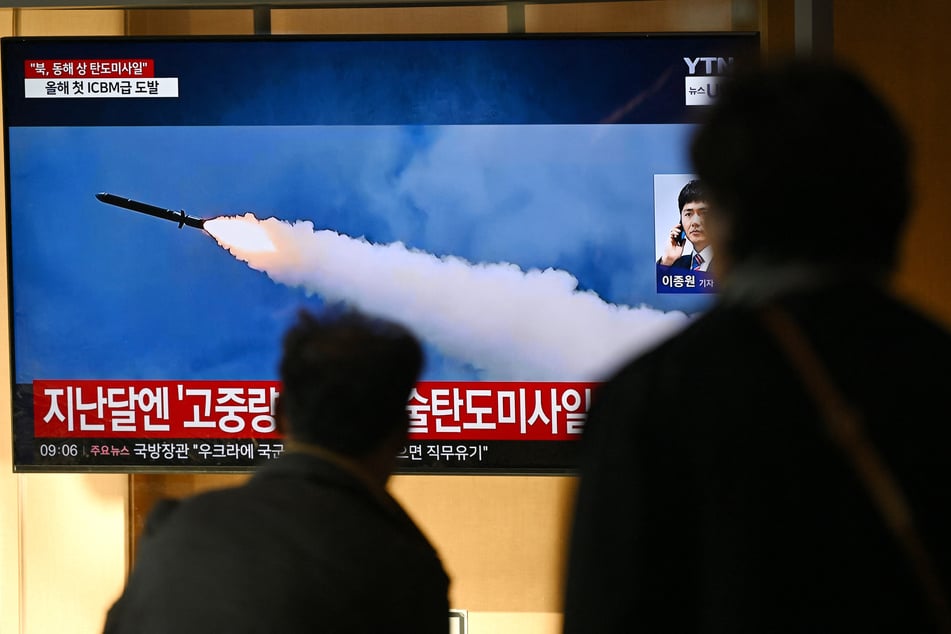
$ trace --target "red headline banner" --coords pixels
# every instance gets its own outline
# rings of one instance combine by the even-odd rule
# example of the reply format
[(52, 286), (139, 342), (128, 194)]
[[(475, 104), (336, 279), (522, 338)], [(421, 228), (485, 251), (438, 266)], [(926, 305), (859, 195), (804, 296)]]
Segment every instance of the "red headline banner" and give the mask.
[(154, 59), (115, 59), (77, 60), (24, 60), (25, 79), (74, 78), (154, 78)]
[[(34, 434), (36, 438), (202, 438), (206, 439), (279, 438), (273, 413), (281, 384), (275, 381), (101, 381), (37, 380), (33, 382)], [(412, 392), (407, 405), (410, 440), (573, 440), (580, 436), (596, 383), (574, 382), (420, 382)]]

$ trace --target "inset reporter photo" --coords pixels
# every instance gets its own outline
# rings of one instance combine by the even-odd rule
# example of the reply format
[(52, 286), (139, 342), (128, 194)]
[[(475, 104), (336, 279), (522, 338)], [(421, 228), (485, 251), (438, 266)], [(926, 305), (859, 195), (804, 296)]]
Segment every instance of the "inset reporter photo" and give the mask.
[(707, 294), (716, 292), (716, 285), (711, 273), (714, 255), (706, 229), (707, 199), (701, 183), (691, 174), (654, 174), (654, 213), (656, 284), (656, 293), (689, 294)]

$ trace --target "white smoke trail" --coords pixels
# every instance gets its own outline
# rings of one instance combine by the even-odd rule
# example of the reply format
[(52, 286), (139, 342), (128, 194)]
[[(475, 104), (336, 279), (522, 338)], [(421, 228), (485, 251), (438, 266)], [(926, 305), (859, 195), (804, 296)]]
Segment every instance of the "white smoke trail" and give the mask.
[[(482, 371), (485, 379), (546, 381), (599, 380), (631, 354), (637, 353), (684, 326), (688, 318), (685, 314), (609, 304), (592, 292), (579, 291), (577, 280), (568, 272), (553, 269), (524, 271), (515, 265), (502, 263), (477, 264), (452, 256), (442, 257), (409, 248), (401, 243), (375, 244), (328, 230), (315, 230), (312, 221), (285, 222), (272, 217), (261, 221), (249, 213), (243, 216), (208, 220), (204, 228), (232, 255), (284, 285), (301, 287), (330, 301), (344, 301), (371, 313), (399, 321), (449, 355)], [(267, 236), (273, 245), (242, 246), (222, 236), (238, 223)]]

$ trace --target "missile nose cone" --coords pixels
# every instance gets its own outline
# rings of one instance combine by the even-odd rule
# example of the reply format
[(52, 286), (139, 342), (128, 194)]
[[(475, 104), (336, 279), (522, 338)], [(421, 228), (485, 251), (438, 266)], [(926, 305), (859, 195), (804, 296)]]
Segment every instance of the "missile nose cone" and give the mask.
[(95, 197), (99, 200), (103, 202), (107, 202), (108, 195), (106, 193), (102, 192), (103, 193), (99, 193), (95, 194)]

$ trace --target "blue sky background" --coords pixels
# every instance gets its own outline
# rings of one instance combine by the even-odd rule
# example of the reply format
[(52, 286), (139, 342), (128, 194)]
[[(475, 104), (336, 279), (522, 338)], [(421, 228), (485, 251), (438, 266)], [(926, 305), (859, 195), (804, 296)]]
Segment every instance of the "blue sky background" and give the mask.
[[(502, 126), (335, 126), (43, 127), (9, 129), (10, 242), (15, 379), (20, 384), (36, 378), (163, 379), (275, 379), (280, 337), (300, 306), (320, 307), (322, 298), (277, 283), (234, 257), (203, 232), (101, 203), (94, 194), (108, 192), (205, 218), (246, 213), (290, 221), (309, 219), (314, 225), (382, 244), (395, 241), (439, 255), (456, 255), (472, 262), (512, 262), (524, 269), (553, 267), (567, 271), (609, 303), (693, 312), (704, 308), (709, 297), (658, 295), (655, 291), (654, 174), (689, 173), (685, 154), (690, 125), (510, 125)], [(438, 350), (429, 349), (428, 379), (458, 379), (456, 365), (440, 362)]]

